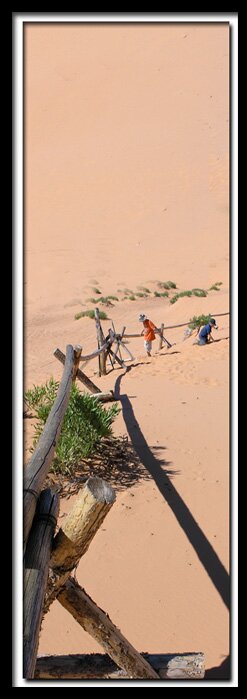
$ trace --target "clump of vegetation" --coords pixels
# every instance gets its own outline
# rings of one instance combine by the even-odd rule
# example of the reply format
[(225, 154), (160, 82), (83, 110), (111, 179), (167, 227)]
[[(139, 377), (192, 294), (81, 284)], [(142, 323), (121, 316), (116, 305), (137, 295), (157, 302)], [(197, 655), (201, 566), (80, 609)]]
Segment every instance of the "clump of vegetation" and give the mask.
[(92, 303), (94, 304), (98, 303), (99, 299), (97, 299), (90, 297), (92, 298), (87, 298), (86, 301), (88, 303)]
[(99, 295), (101, 295), (102, 292), (96, 287), (92, 287), (93, 292)]
[(193, 290), (192, 288), (192, 294), (195, 296), (202, 297), (206, 297), (208, 292), (203, 289), (198, 288), (194, 288)]
[(177, 302), (178, 298), (188, 296), (186, 297), (191, 297), (192, 295), (200, 297), (205, 297), (207, 296), (207, 292), (205, 290), (198, 288), (194, 288), (191, 290), (187, 290), (177, 293), (170, 299), (170, 303), (173, 304), (176, 302)]
[(155, 297), (168, 297), (169, 295), (167, 291), (163, 292), (159, 292), (155, 291), (154, 294)]
[(130, 294), (127, 298), (132, 301), (136, 300), (136, 298), (134, 294)]
[[(67, 409), (65, 413), (60, 436), (56, 448), (51, 470), (56, 473), (70, 474), (82, 459), (87, 458), (93, 451), (102, 438), (110, 436), (112, 432), (112, 424), (119, 411), (117, 404), (113, 404), (110, 408), (106, 409), (92, 396), (88, 394), (81, 394), (77, 386), (73, 384)], [(25, 400), (29, 407), (34, 413), (37, 420), (31, 452), (35, 448), (56, 397), (59, 385), (52, 377), (45, 385), (35, 386), (25, 393)]]
[(144, 292), (135, 292), (135, 296), (143, 298), (147, 298), (148, 296), (148, 294)]
[(118, 297), (110, 295), (109, 296), (103, 297), (100, 298), (99, 301), (101, 303), (104, 305), (109, 306), (114, 306), (114, 303), (113, 305), (112, 300), (116, 300), (117, 301), (119, 300)]
[(211, 314), (207, 315), (203, 315), (195, 316), (192, 317), (194, 318), (190, 319), (188, 327), (192, 330), (196, 329), (198, 327), (206, 325), (210, 321), (212, 317)]
[(125, 288), (124, 291), (125, 294), (127, 295), (131, 294), (132, 296), (134, 293), (133, 291), (127, 288)]
[(178, 298), (188, 296), (186, 297), (190, 297), (192, 296), (192, 292), (191, 290), (187, 290), (176, 294), (170, 299), (170, 303), (173, 304), (176, 302), (177, 302)]
[(141, 291), (146, 293), (144, 294), (148, 294), (151, 293), (149, 289), (146, 287), (142, 286), (138, 286), (137, 288)]
[(220, 286), (222, 285), (222, 282), (217, 282), (211, 286), (209, 290), (212, 291), (210, 290), (214, 290), (219, 291), (220, 290), (219, 287)]
[(177, 288), (176, 283), (175, 283), (172, 281), (168, 281), (164, 282), (158, 282), (159, 289), (160, 288), (168, 289), (168, 290), (172, 288), (175, 289)]
[[(83, 317), (88, 317), (94, 320), (95, 316), (94, 310), (86, 310), (88, 311), (84, 311), (80, 312), (73, 317), (77, 320)], [(109, 319), (106, 313), (101, 311), (99, 311), (99, 318), (102, 320), (109, 320)]]

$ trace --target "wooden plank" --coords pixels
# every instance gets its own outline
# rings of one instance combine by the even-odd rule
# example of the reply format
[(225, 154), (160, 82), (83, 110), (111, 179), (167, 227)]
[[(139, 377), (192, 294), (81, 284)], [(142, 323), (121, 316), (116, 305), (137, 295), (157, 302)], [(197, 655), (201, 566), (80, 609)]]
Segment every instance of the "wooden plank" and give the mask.
[(50, 561), (50, 568), (44, 607), (44, 612), (47, 612), (52, 602), (57, 596), (62, 586), (87, 550), (92, 540), (112, 506), (116, 498), (115, 493), (112, 487), (102, 479), (97, 477), (92, 477), (88, 479), (76, 500), (74, 506), (67, 516), (54, 539), (52, 553)]
[(160, 332), (159, 349), (160, 351), (162, 348), (164, 340), (163, 335), (164, 327), (164, 323), (161, 323)]
[(129, 678), (137, 679), (159, 679), (158, 674), (128, 641), (112, 622), (107, 614), (101, 609), (96, 604), (78, 584), (74, 579), (70, 578), (65, 584), (58, 596), (58, 600), (67, 611), (69, 611), (79, 624), (106, 650), (108, 654), (121, 669), (125, 670)]
[(123, 369), (124, 367), (124, 361), (119, 359), (115, 353), (110, 349), (108, 351), (110, 355), (114, 358), (114, 362), (115, 360)]
[[(99, 310), (97, 307), (95, 310), (95, 317), (96, 329), (98, 344), (99, 349), (101, 349), (105, 342), (105, 339), (103, 331), (101, 326), (99, 314)], [(99, 356), (99, 375), (106, 375), (106, 364), (107, 352), (102, 352)]]
[(80, 345), (76, 345), (74, 348), (74, 360), (73, 377), (73, 381), (77, 380), (76, 379), (77, 372), (79, 367), (79, 364), (81, 356), (82, 348)]
[(109, 392), (101, 392), (97, 394), (94, 394), (93, 397), (94, 398), (101, 402), (107, 402), (119, 400), (119, 398), (116, 398), (113, 391), (112, 390)]
[[(78, 368), (76, 374), (76, 378), (84, 384), (88, 389), (93, 394), (101, 392), (99, 388)], [(54, 351), (54, 356), (63, 364), (65, 364), (65, 356), (63, 352), (58, 348)]]
[[(106, 654), (87, 654), (79, 655), (62, 655), (38, 656), (35, 671), (35, 678), (46, 679), (73, 679), (77, 680), (82, 679), (130, 679), (124, 670), (120, 670), (114, 661)], [(140, 653), (158, 674), (160, 679), (175, 679), (191, 680), (203, 679), (205, 672), (205, 659), (203, 653), (174, 654), (156, 654)]]
[(31, 528), (36, 506), (37, 500), (43, 484), (52, 462), (55, 450), (60, 434), (63, 419), (69, 400), (73, 377), (74, 355), (74, 348), (69, 344), (66, 349), (66, 358), (64, 371), (57, 395), (38, 443), (26, 470), (24, 482), (24, 548)]
[(54, 493), (49, 489), (42, 491), (37, 504), (37, 507), (31, 530), (28, 538), (24, 562), (24, 677), (28, 679), (33, 678), (35, 669), (40, 627), (41, 622), (44, 598), (48, 575), (48, 569), (52, 543), (59, 507), (59, 499), (58, 494)]

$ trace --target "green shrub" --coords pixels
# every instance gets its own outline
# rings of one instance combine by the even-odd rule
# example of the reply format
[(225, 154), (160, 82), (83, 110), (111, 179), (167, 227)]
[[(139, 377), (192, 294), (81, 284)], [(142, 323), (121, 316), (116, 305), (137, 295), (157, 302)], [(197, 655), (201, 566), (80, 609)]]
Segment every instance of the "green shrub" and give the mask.
[(214, 290), (219, 291), (220, 290), (216, 284), (212, 285), (209, 289), (209, 291)]
[[(110, 408), (106, 409), (92, 395), (80, 393), (77, 386), (73, 383), (69, 402), (64, 417), (60, 436), (56, 448), (51, 470), (62, 473), (71, 473), (74, 465), (78, 465), (81, 459), (86, 458), (92, 453), (96, 445), (102, 437), (106, 437), (112, 434), (111, 426), (119, 411), (117, 404), (113, 404)], [(37, 422), (31, 451), (33, 451), (39, 439), (57, 394), (59, 383), (52, 378), (44, 385), (35, 387), (25, 393), (25, 400), (29, 407), (34, 411)]]
[(177, 288), (175, 283), (171, 281), (166, 281), (168, 282), (158, 282), (158, 286), (161, 288), (167, 289), (168, 290), (172, 288), (175, 289)]
[(92, 287), (93, 292), (97, 294), (101, 295), (101, 291), (96, 287)]
[(132, 294), (127, 297), (127, 298), (132, 301), (136, 300), (135, 297), (135, 296), (136, 295)]
[(91, 297), (92, 298), (87, 298), (86, 301), (87, 303), (91, 303), (95, 304), (99, 302), (100, 299), (96, 299)]
[(177, 298), (186, 297), (184, 296), (191, 297), (192, 295), (200, 297), (205, 297), (207, 296), (207, 292), (205, 290), (198, 288), (193, 288), (192, 290), (188, 290), (182, 291), (176, 294), (170, 299), (170, 303), (173, 304), (179, 299)]
[(192, 293), (194, 296), (201, 297), (205, 297), (207, 296), (207, 292), (205, 290), (198, 288), (194, 288), (193, 290), (192, 288)]
[(168, 297), (169, 295), (167, 291), (163, 292), (159, 292), (155, 291), (154, 294), (155, 297)]
[[(94, 320), (95, 316), (94, 310), (86, 310), (88, 311), (84, 311), (80, 312), (73, 317), (77, 320), (83, 317), (88, 317)], [(102, 320), (109, 320), (106, 313), (101, 311), (99, 311), (99, 318)]]
[(147, 287), (141, 286), (136, 287), (141, 291), (146, 293), (147, 294), (151, 293), (149, 289)]
[(198, 327), (206, 325), (210, 321), (212, 317), (211, 314), (207, 315), (203, 315), (203, 314), (199, 316), (194, 316), (189, 322), (189, 328), (192, 330)]

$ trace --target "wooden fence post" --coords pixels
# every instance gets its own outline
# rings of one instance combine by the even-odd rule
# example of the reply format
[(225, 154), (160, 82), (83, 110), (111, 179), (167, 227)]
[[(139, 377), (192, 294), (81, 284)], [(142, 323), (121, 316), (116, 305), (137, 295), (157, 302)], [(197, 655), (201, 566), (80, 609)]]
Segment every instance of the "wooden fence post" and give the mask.
[[(105, 339), (101, 325), (100, 320), (99, 314), (99, 310), (97, 307), (95, 310), (95, 314), (96, 330), (97, 334), (98, 346), (99, 348), (104, 345), (105, 341)], [(104, 375), (106, 375), (106, 367), (107, 351), (103, 352), (99, 355), (99, 376)]]
[(52, 543), (59, 506), (59, 497), (49, 489), (42, 491), (37, 504), (37, 507), (31, 530), (28, 538), (24, 562), (24, 677), (28, 679), (33, 678), (34, 674), (38, 644), (43, 605), (48, 574), (48, 569)]
[[(101, 393), (100, 388), (98, 388), (78, 367), (76, 374), (76, 378), (82, 382), (88, 389), (91, 393)], [(65, 364), (65, 356), (63, 352), (58, 348), (54, 350), (54, 356), (63, 364)]]
[(67, 611), (69, 611), (78, 622), (104, 649), (120, 668), (126, 671), (129, 678), (140, 679), (159, 679), (159, 675), (127, 640), (112, 622), (107, 614), (101, 609), (94, 602), (78, 584), (76, 581), (70, 578), (65, 584), (58, 596), (58, 600)]
[(160, 330), (161, 331), (160, 334), (159, 346), (159, 350), (161, 350), (163, 345), (164, 339), (163, 339), (164, 323), (161, 323)]
[(65, 367), (57, 395), (38, 443), (30, 461), (27, 466), (24, 481), (24, 496), (23, 500), (24, 508), (24, 549), (30, 531), (36, 507), (37, 500), (43, 484), (50, 467), (54, 454), (56, 445), (58, 441), (62, 425), (63, 418), (69, 401), (73, 375), (74, 355), (74, 351), (72, 346), (68, 345), (66, 349), (66, 358)]
[(44, 612), (47, 612), (53, 600), (57, 597), (58, 593), (70, 574), (89, 547), (92, 539), (101, 525), (105, 517), (115, 501), (115, 493), (112, 487), (99, 477), (92, 477), (87, 480), (75, 503), (58, 532), (53, 543), (53, 548), (49, 565), (50, 569), (45, 599)]
[(74, 348), (74, 360), (73, 377), (73, 381), (75, 381), (77, 373), (79, 366), (80, 359), (82, 350), (82, 348), (80, 345), (76, 345)]

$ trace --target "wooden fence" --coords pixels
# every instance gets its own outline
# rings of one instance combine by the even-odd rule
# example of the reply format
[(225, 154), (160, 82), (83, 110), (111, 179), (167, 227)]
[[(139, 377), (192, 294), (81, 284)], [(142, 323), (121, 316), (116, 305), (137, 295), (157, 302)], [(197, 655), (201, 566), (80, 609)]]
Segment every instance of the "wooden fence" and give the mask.
[[(72, 509), (55, 535), (59, 506), (59, 496), (50, 489), (42, 489), (45, 479), (50, 468), (61, 429), (64, 415), (69, 400), (72, 384), (76, 377), (86, 385), (95, 397), (101, 394), (100, 390), (79, 370), (82, 347), (67, 345), (65, 357), (59, 349), (54, 353), (65, 366), (57, 396), (41, 436), (27, 468), (24, 483), (24, 613), (23, 672), (25, 678), (66, 678), (81, 679), (107, 677), (158, 680), (162, 678), (175, 678), (200, 679), (204, 677), (205, 668), (204, 655), (199, 653), (164, 655), (154, 656), (138, 652), (104, 612), (71, 575), (78, 564), (115, 501), (115, 493), (112, 487), (99, 477), (90, 477), (81, 490)], [(37, 653), (41, 621), (55, 599), (70, 612), (79, 625), (84, 629), (100, 644), (107, 655), (84, 656), (46, 656), (37, 659)], [(100, 357), (105, 338), (100, 337)], [(106, 342), (112, 343), (113, 338), (110, 334)], [(111, 391), (110, 399), (114, 398)]]

